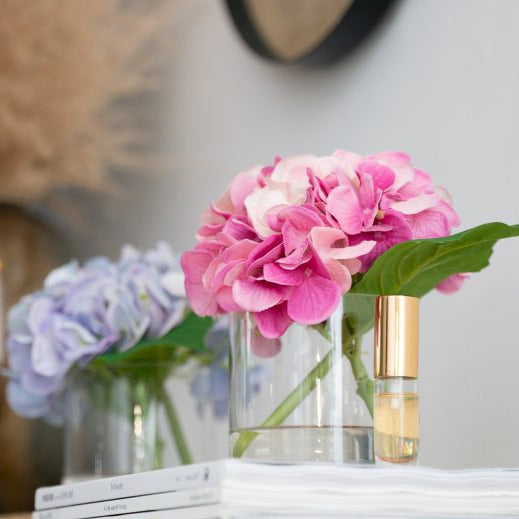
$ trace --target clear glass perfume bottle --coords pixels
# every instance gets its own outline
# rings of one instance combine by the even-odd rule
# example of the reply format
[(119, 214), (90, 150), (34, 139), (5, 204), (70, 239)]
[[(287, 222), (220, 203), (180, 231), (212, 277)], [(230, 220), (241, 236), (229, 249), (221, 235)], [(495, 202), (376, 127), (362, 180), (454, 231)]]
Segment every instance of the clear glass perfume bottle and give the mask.
[(374, 406), (374, 443), (376, 462), (380, 464), (413, 464), (417, 462), (419, 447), (419, 420), (418, 371), (418, 299), (405, 296), (379, 296), (376, 301), (375, 320), (375, 383)]

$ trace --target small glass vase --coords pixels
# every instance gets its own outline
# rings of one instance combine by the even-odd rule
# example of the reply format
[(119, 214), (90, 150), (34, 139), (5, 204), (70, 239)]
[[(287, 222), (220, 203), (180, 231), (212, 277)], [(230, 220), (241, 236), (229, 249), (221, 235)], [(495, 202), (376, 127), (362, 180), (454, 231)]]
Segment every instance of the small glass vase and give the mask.
[(106, 365), (73, 370), (69, 373), (65, 394), (64, 454), (63, 483), (138, 472), (193, 462), (190, 450), (173, 398), (173, 392), (178, 399), (178, 389), (175, 385), (181, 376), (168, 361), (150, 364)]
[(372, 331), (374, 300), (371, 296), (347, 295), (334, 313), (327, 321), (314, 326), (292, 324), (281, 338), (270, 342), (261, 336), (250, 314), (233, 314), (231, 321), (231, 389), (230, 412), (230, 455), (234, 457), (267, 462), (291, 463), (295, 462), (374, 463), (373, 436), (373, 342), (364, 337)]

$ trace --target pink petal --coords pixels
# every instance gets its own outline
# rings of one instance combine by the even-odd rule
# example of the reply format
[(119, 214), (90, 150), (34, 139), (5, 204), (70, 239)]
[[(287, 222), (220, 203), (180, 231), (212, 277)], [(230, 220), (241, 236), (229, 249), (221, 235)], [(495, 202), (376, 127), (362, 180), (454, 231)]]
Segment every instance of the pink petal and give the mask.
[(289, 221), (285, 221), (282, 227), (282, 231), (284, 248), (285, 255), (287, 256), (296, 251), (302, 251), (306, 247), (307, 235), (306, 233), (303, 233), (298, 229)]
[[(249, 258), (249, 265), (259, 260), (266, 259), (264, 258), (272, 252), (277, 246), (282, 244), (282, 237), (279, 235), (274, 235), (267, 238), (255, 246), (254, 251), (250, 254)], [(262, 264), (260, 260), (259, 264)]]
[(350, 246), (342, 248), (332, 249), (330, 252), (329, 257), (333, 259), (342, 260), (352, 259), (357, 258), (366, 254), (370, 252), (375, 246), (377, 242), (373, 240), (365, 240), (354, 246)]
[(190, 302), (191, 307), (195, 313), (201, 316), (215, 316), (218, 311), (218, 305), (216, 301), (215, 296), (206, 290), (201, 283), (192, 283), (186, 280), (185, 285), (186, 295)]
[(434, 206), (439, 202), (440, 198), (437, 194), (427, 194), (408, 199), (408, 200), (397, 202), (390, 204), (391, 209), (398, 211), (404, 214), (415, 214), (430, 208)]
[(232, 215), (234, 208), (230, 199), (229, 193), (225, 192), (216, 203), (211, 205), (210, 209), (213, 213), (226, 219)]
[(292, 286), (299, 285), (304, 279), (305, 274), (301, 268), (297, 269), (285, 269), (274, 263), (269, 263), (264, 266), (263, 271), (263, 275), (265, 280), (276, 284)]
[(309, 175), (311, 187), (312, 188), (310, 194), (311, 194), (309, 202), (313, 207), (317, 207), (317, 204), (321, 203), (327, 199), (328, 194), (332, 188), (337, 187), (338, 184), (336, 175), (331, 176), (326, 179), (316, 177), (313, 173)]
[(364, 271), (371, 266), (374, 260), (395, 244), (411, 240), (413, 236), (411, 228), (406, 218), (395, 211), (394, 213), (387, 213), (381, 223), (391, 229), (383, 232), (379, 230), (372, 232), (368, 232), (356, 237), (352, 237), (352, 241), (359, 243), (363, 240), (370, 240), (374, 239), (376, 243), (375, 247), (367, 254), (361, 257), (362, 265), (361, 271)]
[(311, 246), (313, 254), (308, 262), (302, 265), (301, 268), (304, 268), (306, 273), (312, 272), (314, 276), (321, 276), (327, 278), (329, 278), (328, 270), (324, 262)]
[(247, 196), (252, 193), (258, 184), (256, 178), (262, 168), (258, 167), (248, 171), (246, 171), (238, 174), (232, 182), (229, 188), (229, 192), (230, 198), (234, 206), (238, 210), (242, 210), (244, 207), (244, 202)]
[(363, 214), (362, 209), (358, 195), (352, 184), (347, 185), (341, 185), (332, 190), (328, 198), (328, 210), (331, 215), (335, 217), (342, 230), (348, 234), (358, 234), (362, 228)]
[(258, 275), (258, 271), (260, 271), (265, 264), (276, 261), (282, 254), (282, 245), (280, 244), (272, 249), (266, 254), (262, 257), (248, 264), (247, 271), (246, 270), (247, 275), (254, 276)]
[(255, 280), (251, 278), (238, 279), (233, 286), (233, 295), (236, 302), (241, 306), (243, 310), (255, 312), (259, 312), (267, 309), (281, 302), (285, 293), (285, 287), (279, 286), (268, 282)]
[(240, 277), (244, 276), (246, 272), (246, 263), (243, 261), (239, 261), (230, 269), (229, 269), (224, 278), (223, 283), (228, 286), (232, 286), (233, 283)]
[(262, 335), (258, 329), (253, 332), (251, 343), (251, 349), (254, 354), (258, 357), (263, 358), (270, 358), (278, 354), (281, 349), (281, 341), (277, 338), (267, 338)]
[[(237, 240), (231, 236), (223, 232), (219, 232), (216, 236), (216, 245), (222, 247), (229, 247), (235, 244)], [(205, 241), (200, 244), (205, 246), (205, 245), (209, 242)]]
[(318, 275), (313, 275), (305, 280), (300, 286), (295, 288), (290, 299), (289, 298), (287, 309), (289, 317), (294, 321), (303, 324), (316, 324), (321, 322), (328, 318), (333, 312), (337, 308), (341, 295), (340, 289), (334, 281)]
[(273, 189), (266, 187), (252, 193), (246, 198), (244, 203), (250, 220), (254, 228), (258, 235), (264, 238), (272, 235), (273, 232), (268, 225), (267, 220), (269, 210), (276, 206), (285, 205), (287, 201), (285, 194), (279, 190)]
[(460, 224), (459, 216), (450, 203), (442, 199), (439, 204), (434, 208), (440, 212), (446, 217), (448, 222), (450, 226), (455, 227)]
[(465, 280), (470, 277), (468, 274), (462, 273), (453, 275), (439, 283), (436, 287), (439, 292), (446, 294), (451, 294), (459, 290), (462, 286)]
[(210, 206), (203, 210), (201, 217), (201, 226), (209, 225), (214, 224), (224, 224), (226, 217), (222, 217), (219, 213), (215, 211), (213, 205)]
[(451, 227), (447, 219), (442, 212), (432, 209), (428, 209), (426, 210), (414, 215), (408, 215), (406, 218), (411, 228), (413, 236), (413, 239), (442, 237), (450, 234)]
[(310, 239), (316, 250), (320, 254), (321, 258), (327, 256), (329, 251), (335, 243), (341, 240), (348, 240), (344, 232), (337, 228), (320, 226), (321, 227), (314, 227), (310, 232)]
[(277, 260), (277, 264), (278, 263), (288, 270), (298, 268), (302, 264), (307, 262), (311, 259), (312, 255), (312, 251), (309, 247), (305, 246), (295, 250), (290, 254)]
[(275, 166), (271, 178), (276, 182), (290, 184), (295, 187), (302, 189), (306, 189), (309, 185), (308, 174), (307, 172), (309, 168), (312, 169), (318, 165), (319, 161), (318, 157), (311, 155), (300, 155), (281, 159)]
[(201, 239), (210, 237), (215, 236), (219, 232), (223, 230), (224, 224), (220, 223), (213, 223), (207, 224), (202, 226), (198, 229), (196, 237), (200, 240)]
[(275, 167), (282, 159), (280, 156), (276, 156), (273, 161), (273, 165), (269, 166), (264, 166), (261, 170), (260, 179), (263, 177), (268, 177), (272, 174)]
[(267, 214), (267, 222), (269, 227), (275, 232), (281, 232), (281, 230), (283, 222), (279, 217), (277, 212), (273, 213), (275, 214)]
[[(354, 272), (358, 272), (361, 264), (360, 261), (350, 259), (369, 252), (376, 242), (362, 242), (358, 245), (350, 247), (333, 247), (333, 245), (347, 243), (347, 239), (342, 231), (338, 229), (321, 227), (313, 229), (311, 233), (312, 239), (312, 248), (314, 251), (314, 259), (311, 267), (315, 267), (317, 258), (320, 258), (324, 264), (327, 273), (324, 277), (330, 276), (338, 285), (343, 293), (347, 292), (351, 287), (351, 274), (349, 267), (353, 267)], [(322, 273), (322, 269), (318, 268), (313, 268), (314, 272)], [(339, 256), (336, 260), (333, 258)], [(344, 261), (346, 258), (349, 262)]]
[(410, 156), (402, 152), (384, 152), (382, 153), (378, 153), (369, 157), (369, 158), (386, 165), (390, 167), (395, 174), (395, 180), (391, 187), (393, 190), (397, 190), (404, 185), (413, 180), (416, 176), (415, 171), (411, 164)]
[[(352, 281), (351, 273), (347, 266), (336, 260), (330, 260), (325, 264), (332, 279), (339, 287), (342, 293), (348, 292), (351, 287)], [(358, 263), (360, 264), (360, 260)]]
[(365, 240), (354, 246), (338, 247), (332, 246), (342, 242), (347, 242), (346, 236), (340, 229), (325, 227), (316, 227), (310, 232), (311, 241), (320, 257), (324, 260), (328, 258), (335, 259), (352, 259), (363, 255), (369, 252), (375, 245), (376, 241)]
[(362, 159), (361, 156), (354, 153), (343, 150), (337, 150), (331, 155), (336, 161), (338, 165), (346, 174), (350, 178), (354, 178), (357, 166)]
[(398, 192), (401, 193), (404, 198), (410, 198), (427, 193), (431, 193), (435, 189), (434, 184), (432, 179), (425, 171), (412, 167), (413, 176), (409, 181), (398, 188)]
[(208, 290), (210, 287), (214, 288), (214, 280), (218, 272), (222, 265), (221, 260), (221, 255), (215, 257), (208, 266), (202, 277), (202, 283)]
[(363, 210), (363, 219), (370, 218), (371, 220), (367, 225), (371, 224), (375, 216), (379, 199), (381, 195), (381, 189), (375, 189), (374, 179), (369, 174), (363, 173), (359, 173), (360, 183), (358, 194), (361, 206)]
[(203, 276), (206, 270), (213, 258), (212, 254), (199, 248), (194, 249), (186, 252), (181, 256), (181, 266), (185, 275), (185, 278), (191, 282), (201, 282)]
[(284, 218), (286, 220), (282, 227), (283, 240), (285, 253), (287, 256), (296, 250), (306, 246), (307, 238), (308, 234), (313, 227), (323, 225), (323, 220), (319, 215), (314, 208), (301, 207), (292, 207), (282, 210), (279, 214), (280, 218)]
[(227, 263), (239, 259), (247, 259), (250, 253), (257, 247), (258, 243), (254, 241), (245, 239), (246, 240), (241, 240), (232, 245), (225, 250), (222, 255), (222, 262)]
[(302, 206), (292, 206), (284, 209), (280, 211), (279, 216), (291, 222), (294, 228), (306, 234), (312, 228), (317, 225), (320, 225), (324, 222), (317, 212), (313, 208)]
[(225, 282), (226, 277), (228, 276), (229, 272), (236, 268), (238, 266), (244, 264), (244, 260), (235, 260), (227, 264), (224, 264), (220, 262), (218, 266), (218, 270), (215, 274), (208, 288), (212, 290), (217, 291)]
[(251, 226), (247, 223), (242, 221), (237, 218), (229, 218), (226, 222), (221, 231), (226, 234), (237, 240), (251, 239), (255, 239), (257, 236), (255, 232)]
[(234, 312), (239, 312), (243, 309), (235, 302), (232, 292), (232, 288), (228, 286), (223, 286), (218, 290), (217, 295), (217, 302), (219, 306), (227, 313)]
[(358, 173), (367, 173), (373, 180), (374, 187), (385, 190), (393, 184), (395, 180), (395, 174), (391, 168), (381, 163), (371, 160), (364, 160), (358, 165), (357, 169)]
[(376, 223), (369, 228), (369, 232), (376, 232), (374, 231), (383, 232), (390, 231), (392, 228), (392, 226), (390, 225), (380, 223)]
[(345, 266), (349, 271), (351, 275), (357, 274), (361, 270), (362, 264), (361, 260), (357, 258), (353, 258), (355, 259), (342, 260), (341, 263), (345, 265)]
[(404, 152), (392, 151), (382, 152), (374, 154), (368, 157), (373, 160), (386, 164), (391, 167), (398, 166), (405, 166), (411, 164), (411, 159), (409, 155)]
[(264, 337), (272, 339), (281, 337), (285, 332), (292, 322), (288, 315), (286, 301), (267, 310), (260, 312), (254, 314), (255, 319), (259, 330)]

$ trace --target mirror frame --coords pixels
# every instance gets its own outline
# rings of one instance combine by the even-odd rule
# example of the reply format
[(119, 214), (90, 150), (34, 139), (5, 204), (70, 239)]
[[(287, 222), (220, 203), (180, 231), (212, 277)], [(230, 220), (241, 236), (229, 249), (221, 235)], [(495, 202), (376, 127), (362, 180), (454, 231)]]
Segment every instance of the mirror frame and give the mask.
[(224, 0), (235, 26), (243, 39), (254, 52), (266, 59), (280, 63), (289, 64), (321, 65), (330, 63), (345, 55), (355, 48), (371, 32), (386, 13), (395, 0), (354, 0), (352, 4), (342, 17), (339, 22), (322, 43), (304, 56), (295, 60), (285, 60), (274, 54), (262, 37), (247, 9), (246, 0)]

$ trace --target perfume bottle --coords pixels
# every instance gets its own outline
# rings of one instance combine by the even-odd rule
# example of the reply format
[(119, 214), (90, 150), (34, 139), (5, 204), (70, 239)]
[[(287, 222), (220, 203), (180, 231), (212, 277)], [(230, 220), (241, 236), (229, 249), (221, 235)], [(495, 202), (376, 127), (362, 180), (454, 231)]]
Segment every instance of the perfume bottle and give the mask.
[(377, 464), (413, 464), (417, 462), (419, 446), (419, 417), (418, 374), (418, 342), (419, 298), (405, 296), (381, 296), (376, 298), (375, 315), (375, 363), (374, 424), (374, 450)]

